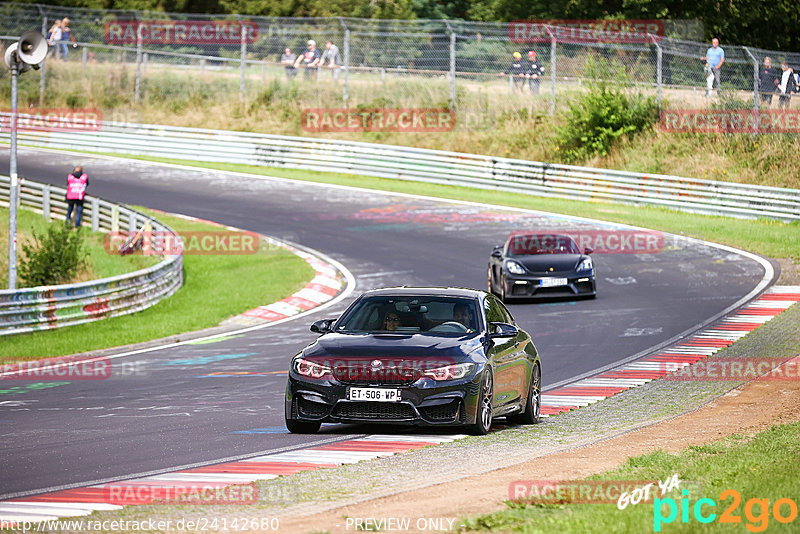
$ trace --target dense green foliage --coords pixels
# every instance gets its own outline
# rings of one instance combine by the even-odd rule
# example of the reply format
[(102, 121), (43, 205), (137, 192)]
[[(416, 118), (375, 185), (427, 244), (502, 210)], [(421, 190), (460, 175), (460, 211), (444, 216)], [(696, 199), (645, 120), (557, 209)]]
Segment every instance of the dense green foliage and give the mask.
[(630, 137), (658, 122), (658, 108), (654, 96), (645, 97), (619, 85), (617, 80), (624, 79), (623, 73), (610, 79), (600, 75), (598, 64), (593, 60), (589, 60), (586, 67), (588, 91), (575, 96), (569, 105), (564, 124), (558, 131), (558, 145), (563, 159), (569, 163), (582, 162), (594, 156), (607, 156), (618, 139), (624, 136)]
[(746, 44), (751, 46), (788, 51), (800, 51), (800, 12), (796, 0), (775, 0), (771, 2), (756, 0), (731, 0), (724, 2), (713, 0), (602, 0), (529, 0), (525, 2), (513, 0), (226, 0), (49, 0), (47, 4), (95, 8), (136, 9), (177, 12), (214, 13), (236, 13), (252, 15), (299, 17), (318, 16), (345, 16), (375, 18), (452, 18), (485, 21), (503, 21), (549, 19), (697, 19), (703, 24), (706, 40), (717, 35), (723, 44)]
[(58, 222), (49, 225), (43, 236), (33, 232), (33, 244), (22, 243), (23, 259), (19, 266), (19, 275), (24, 287), (30, 287), (68, 283), (85, 266), (87, 254), (81, 230), (73, 231), (70, 227)]

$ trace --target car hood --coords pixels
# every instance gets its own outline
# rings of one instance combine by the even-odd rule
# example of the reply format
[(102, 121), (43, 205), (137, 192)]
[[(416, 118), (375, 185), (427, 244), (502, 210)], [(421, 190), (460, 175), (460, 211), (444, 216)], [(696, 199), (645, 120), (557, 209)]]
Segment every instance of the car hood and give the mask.
[(584, 256), (580, 254), (538, 254), (534, 255), (522, 255), (509, 258), (521, 264), (528, 270), (532, 272), (559, 272), (575, 270)]
[(481, 341), (482, 336), (473, 334), (457, 337), (431, 336), (419, 334), (348, 334), (330, 333), (322, 336), (315, 342), (304, 349), (303, 353), (304, 357), (312, 357), (389, 358), (405, 358), (445, 357), (457, 359), (465, 358), (469, 354), (482, 346)]

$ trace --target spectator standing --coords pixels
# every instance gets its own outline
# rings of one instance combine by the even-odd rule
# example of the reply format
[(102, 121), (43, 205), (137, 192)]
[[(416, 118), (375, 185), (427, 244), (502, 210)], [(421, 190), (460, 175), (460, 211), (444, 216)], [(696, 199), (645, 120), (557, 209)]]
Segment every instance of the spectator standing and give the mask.
[(771, 57), (765, 57), (762, 68), (760, 69), (759, 76), (759, 91), (761, 104), (770, 107), (772, 101), (773, 95), (776, 91), (779, 84), (779, 76), (775, 70), (771, 66)]
[(526, 74), (528, 78), (529, 88), (533, 94), (539, 94), (540, 86), (540, 82), (539, 78), (544, 75), (544, 69), (538, 61), (536, 52), (531, 50), (527, 53), (528, 61), (527, 70)]
[(297, 73), (297, 70), (294, 65), (297, 58), (297, 55), (293, 53), (288, 46), (284, 51), (280, 58), (281, 64), (285, 65), (285, 70), (287, 79), (291, 79), (295, 77)]
[(326, 59), (328, 62), (328, 68), (332, 70), (332, 76), (334, 81), (338, 81), (342, 64), (343, 64), (339, 48), (329, 40), (326, 43), (326, 51), (322, 54), (321, 59), (320, 66), (324, 66)]
[(66, 198), (68, 205), (65, 224), (69, 226), (73, 210), (75, 210), (75, 228), (80, 227), (83, 209), (83, 205), (86, 189), (88, 187), (89, 179), (82, 166), (77, 166), (67, 178), (67, 187)]
[(304, 64), (304, 78), (309, 79), (312, 75), (316, 75), (321, 59), (322, 55), (320, 51), (316, 46), (316, 42), (310, 39), (307, 43), (307, 50), (302, 55), (298, 56), (293, 67), (298, 68), (301, 62)]
[(706, 62), (706, 72), (707, 88), (706, 97), (712, 96), (713, 86), (715, 83), (718, 91), (721, 85), (721, 68), (725, 60), (724, 50), (719, 45), (719, 39), (713, 38), (711, 47), (707, 50), (705, 58)]
[(779, 108), (784, 109), (788, 109), (789, 107), (792, 94), (796, 91), (797, 85), (793, 70), (788, 65), (786, 61), (782, 61), (781, 66), (782, 70), (779, 87), (780, 96), (779, 97)]
[(53, 47), (56, 58), (60, 58), (60, 43), (62, 36), (62, 20), (56, 20), (51, 27), (48, 32), (47, 37), (48, 44)]
[(498, 76), (511, 76), (513, 80), (513, 87), (522, 91), (525, 82), (526, 72), (526, 67), (523, 62), (521, 53), (514, 51), (512, 61), (507, 69)]
[(69, 26), (70, 19), (66, 17), (62, 20), (60, 46), (62, 59), (66, 61), (68, 58), (68, 46), (71, 40), (73, 48), (77, 48), (77, 43), (75, 38), (71, 31), (71, 29)]

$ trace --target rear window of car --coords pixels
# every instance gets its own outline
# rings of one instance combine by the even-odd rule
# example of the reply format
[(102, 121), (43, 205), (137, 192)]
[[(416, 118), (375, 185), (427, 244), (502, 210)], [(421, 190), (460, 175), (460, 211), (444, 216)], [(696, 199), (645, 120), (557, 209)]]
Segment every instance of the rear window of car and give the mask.
[(508, 253), (512, 255), (558, 254), (580, 254), (580, 249), (572, 238), (564, 235), (550, 234), (522, 234), (510, 236), (507, 245)]
[(379, 333), (392, 332), (400, 334), (415, 334), (420, 333), (428, 335), (458, 336), (477, 332), (480, 327), (475, 299), (455, 297), (411, 296), (381, 296), (365, 297), (356, 302), (337, 323), (335, 330), (341, 333)]

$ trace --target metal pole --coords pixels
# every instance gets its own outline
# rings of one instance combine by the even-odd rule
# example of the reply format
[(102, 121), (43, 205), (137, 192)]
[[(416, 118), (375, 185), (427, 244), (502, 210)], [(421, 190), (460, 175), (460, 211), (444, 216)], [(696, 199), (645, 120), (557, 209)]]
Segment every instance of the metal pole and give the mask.
[(659, 114), (660, 115), (662, 107), (662, 72), (663, 52), (662, 48), (658, 43), (656, 39), (652, 34), (648, 34), (652, 40), (653, 44), (656, 46), (657, 58), (657, 70), (656, 74), (657, 92), (657, 102)]
[[(46, 84), (46, 77), (45, 73), (46, 63), (46, 59), (42, 61), (40, 69), (40, 84), (39, 105), (42, 106), (44, 101)], [(47, 16), (43, 14), (42, 23), (42, 35), (47, 36)]]
[(556, 50), (557, 46), (556, 35), (549, 26), (546, 28), (551, 38), (551, 90), (550, 115), (554, 115), (556, 103), (555, 89), (556, 81)]
[(754, 63), (754, 101), (753, 105), (754, 117), (754, 135), (758, 135), (759, 109), (759, 65), (758, 61), (750, 51), (748, 47), (742, 47)]
[(136, 60), (135, 96), (134, 101), (139, 104), (141, 92), (141, 86), (142, 46), (141, 23), (138, 16), (138, 11), (137, 14), (137, 37)]
[(9, 220), (9, 249), (8, 272), (8, 289), (13, 290), (17, 288), (17, 259), (16, 255), (17, 235), (17, 208), (19, 189), (17, 170), (17, 119), (18, 81), (19, 69), (18, 60), (14, 56), (11, 71), (11, 113), (10, 136), (10, 167), (9, 171), (10, 181)]
[(445, 19), (444, 21), (450, 34), (450, 109), (453, 110), (456, 108), (456, 41), (457, 37), (449, 21)]
[(246, 35), (247, 31), (245, 26), (246, 25), (242, 24), (241, 29), (241, 53), (240, 66), (241, 70), (240, 79), (240, 93), (243, 100), (245, 96), (246, 82), (246, 60), (247, 46)]
[(347, 105), (349, 97), (349, 76), (350, 54), (350, 31), (343, 17), (338, 17), (340, 23), (344, 31), (344, 55), (343, 62), (344, 74), (343, 97), (343, 102), (346, 107)]

